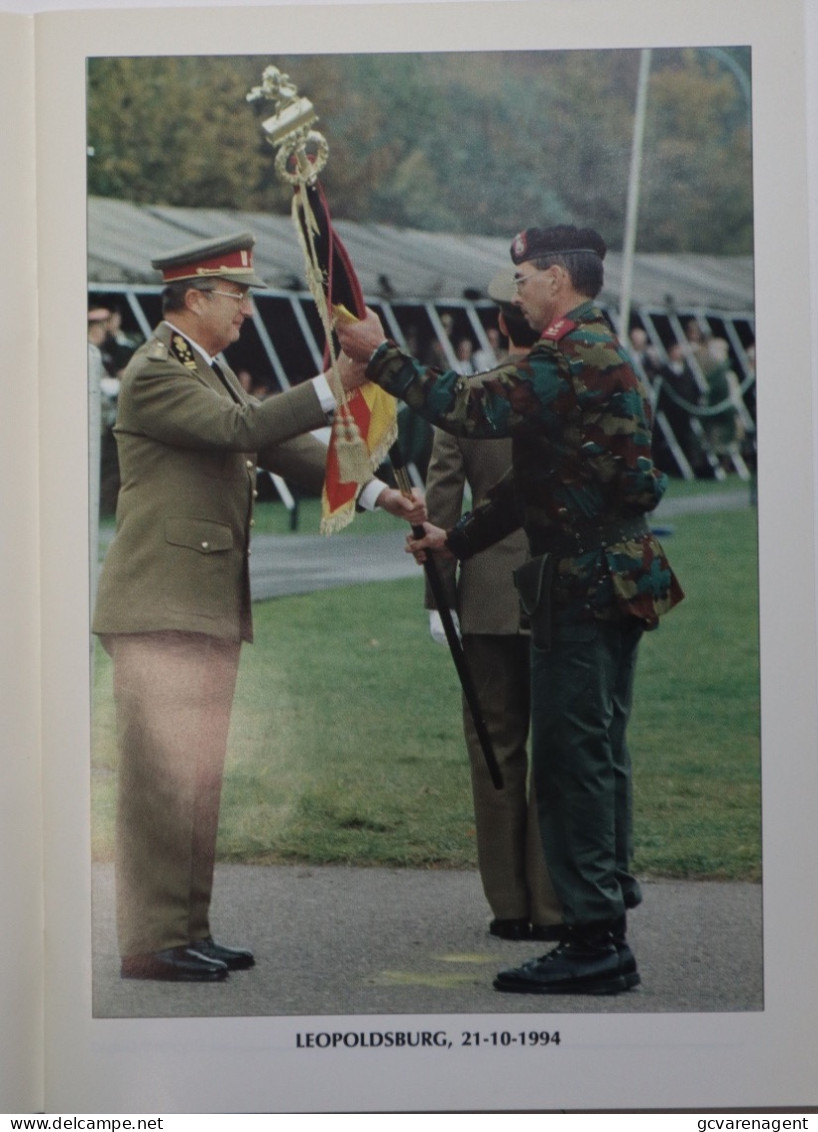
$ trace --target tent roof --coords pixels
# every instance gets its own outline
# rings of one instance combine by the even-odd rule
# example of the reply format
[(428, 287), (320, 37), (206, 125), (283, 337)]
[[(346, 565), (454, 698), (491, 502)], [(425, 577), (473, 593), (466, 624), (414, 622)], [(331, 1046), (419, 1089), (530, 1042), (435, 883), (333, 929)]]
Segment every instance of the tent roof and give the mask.
[[(160, 279), (149, 263), (152, 257), (197, 240), (249, 229), (256, 235), (255, 260), (257, 271), (273, 290), (305, 290), (302, 254), (290, 216), (141, 205), (105, 198), (88, 199), (88, 271), (90, 284), (157, 284)], [(483, 297), (489, 280), (497, 270), (509, 265), (509, 239), (425, 232), (382, 225), (337, 221), (335, 226), (354, 262), (365, 294), (372, 297), (441, 300)], [(751, 256), (722, 257), (689, 255), (637, 254), (633, 266), (632, 305), (663, 308), (670, 300), (676, 307), (717, 309), (734, 313), (753, 310), (753, 261)], [(622, 275), (622, 255), (611, 252), (606, 258), (606, 282), (601, 299), (615, 306), (618, 302)]]

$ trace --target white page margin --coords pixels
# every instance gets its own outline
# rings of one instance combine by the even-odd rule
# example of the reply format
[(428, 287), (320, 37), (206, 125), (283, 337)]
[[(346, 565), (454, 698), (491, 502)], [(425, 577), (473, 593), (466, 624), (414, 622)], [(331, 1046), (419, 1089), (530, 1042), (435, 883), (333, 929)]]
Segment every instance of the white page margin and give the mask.
[[(83, 1110), (232, 1111), (647, 1107), (798, 1105), (815, 1099), (812, 1066), (818, 1004), (810, 957), (815, 931), (815, 663), (813, 547), (802, 526), (814, 514), (803, 103), (801, 5), (789, 0), (776, 9), (774, 36), (763, 0), (695, 0), (682, 10), (670, 3), (550, 0), (537, 4), (515, 3), (513, 21), (504, 5), (361, 8), (294, 9), (140, 13), (122, 11), (38, 18), (38, 105), (45, 111), (40, 138), (45, 202), (41, 215), (44, 371), (54, 376), (54, 395), (44, 408), (45, 471), (54, 474), (53, 454), (59, 449), (60, 480), (50, 482), (44, 529), (44, 619), (50, 633), (44, 669), (49, 881), (48, 927), (62, 946), (50, 959), (51, 984), (48, 1104)], [(570, 1039), (547, 1064), (531, 1051), (498, 1054), (488, 1067), (462, 1051), (371, 1061), (355, 1051), (304, 1055), (293, 1048), (296, 1030), (330, 1028), (331, 1019), (91, 1020), (88, 862), (87, 540), (82, 511), (87, 489), (84, 382), (84, 55), (289, 53), (301, 51), (649, 46), (748, 43), (754, 48), (758, 323), (759, 389), (764, 797), (766, 1009), (763, 1014), (638, 1016), (547, 1015)], [(377, 1019), (378, 1027), (469, 1029), (473, 1019)]]

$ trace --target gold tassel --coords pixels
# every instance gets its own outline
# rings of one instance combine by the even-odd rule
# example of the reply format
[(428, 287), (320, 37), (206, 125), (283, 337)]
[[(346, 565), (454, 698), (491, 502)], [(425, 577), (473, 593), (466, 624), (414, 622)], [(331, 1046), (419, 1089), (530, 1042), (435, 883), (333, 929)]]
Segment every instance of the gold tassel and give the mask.
[(336, 533), (348, 526), (353, 522), (355, 515), (355, 509), (354, 505), (337, 511), (330, 515), (322, 517), (320, 523), (320, 533), (328, 536)]
[(340, 483), (354, 482), (360, 484), (370, 479), (372, 474), (372, 463), (370, 454), (353, 415), (346, 406), (342, 405), (336, 415), (336, 422), (334, 434), (335, 447), (338, 463), (338, 474)]

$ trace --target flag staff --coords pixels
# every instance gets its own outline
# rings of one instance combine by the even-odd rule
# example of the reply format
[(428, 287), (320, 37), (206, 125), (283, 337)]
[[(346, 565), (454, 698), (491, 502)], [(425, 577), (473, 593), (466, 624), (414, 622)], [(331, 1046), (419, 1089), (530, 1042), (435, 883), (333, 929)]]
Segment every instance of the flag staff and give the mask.
[(623, 242), (622, 274), (619, 305), (620, 317), (620, 338), (627, 343), (632, 300), (633, 272), (637, 231), (640, 188), (648, 87), (651, 63), (651, 48), (641, 49), (637, 89), (629, 179), (628, 185), (625, 228)]

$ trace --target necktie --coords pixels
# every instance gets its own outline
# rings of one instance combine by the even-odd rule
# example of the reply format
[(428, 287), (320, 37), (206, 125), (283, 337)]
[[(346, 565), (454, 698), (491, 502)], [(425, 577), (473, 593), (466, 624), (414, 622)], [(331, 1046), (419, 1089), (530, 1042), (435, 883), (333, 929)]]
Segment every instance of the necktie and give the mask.
[(211, 364), (212, 369), (234, 401), (241, 403), (238, 395), (236, 391), (228, 380), (224, 372), (215, 360)]

